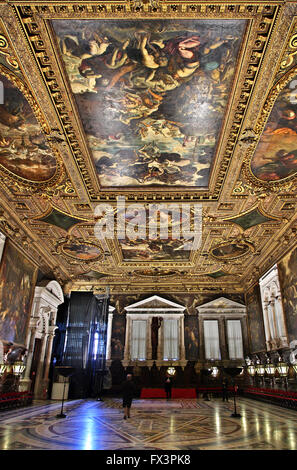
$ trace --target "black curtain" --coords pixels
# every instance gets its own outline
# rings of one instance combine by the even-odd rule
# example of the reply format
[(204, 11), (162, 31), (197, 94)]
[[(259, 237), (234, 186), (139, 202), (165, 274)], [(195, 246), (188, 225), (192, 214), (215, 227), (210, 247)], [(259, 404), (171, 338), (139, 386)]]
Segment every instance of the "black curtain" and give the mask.
[[(75, 371), (70, 380), (69, 394), (69, 398), (83, 398), (100, 396), (102, 388), (103, 376), (105, 369), (106, 343), (109, 300), (108, 295), (99, 296), (89, 292), (72, 292), (70, 297), (68, 319), (66, 331), (65, 347), (63, 357), (63, 365), (73, 367)], [(95, 341), (97, 347), (95, 352)]]

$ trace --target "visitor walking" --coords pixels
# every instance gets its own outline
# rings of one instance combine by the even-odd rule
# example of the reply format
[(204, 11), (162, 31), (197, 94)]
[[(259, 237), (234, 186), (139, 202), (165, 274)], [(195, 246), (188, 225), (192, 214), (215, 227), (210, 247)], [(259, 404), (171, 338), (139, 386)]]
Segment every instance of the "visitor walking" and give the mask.
[(130, 418), (130, 411), (135, 392), (135, 388), (134, 384), (132, 380), (132, 374), (127, 374), (126, 380), (125, 381), (122, 386), (123, 403), (124, 413), (124, 419)]
[(222, 392), (223, 402), (226, 401), (228, 402), (228, 383), (227, 379), (223, 379), (222, 386)]
[(167, 399), (171, 399), (172, 389), (172, 384), (171, 379), (170, 377), (166, 377), (165, 383), (164, 385), (166, 396)]

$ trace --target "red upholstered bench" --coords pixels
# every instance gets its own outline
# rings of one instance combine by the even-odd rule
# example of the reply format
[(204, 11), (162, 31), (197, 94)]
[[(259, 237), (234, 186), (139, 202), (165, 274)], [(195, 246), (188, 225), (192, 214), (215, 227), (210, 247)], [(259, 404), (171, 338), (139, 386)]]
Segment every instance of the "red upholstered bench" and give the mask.
[(32, 403), (33, 395), (29, 392), (10, 392), (6, 393), (0, 394), (0, 409), (6, 409), (15, 407), (20, 406), (25, 406)]
[[(166, 398), (166, 394), (164, 389), (160, 388), (142, 388), (140, 398)], [(172, 388), (172, 398), (196, 398), (196, 390), (193, 388)]]

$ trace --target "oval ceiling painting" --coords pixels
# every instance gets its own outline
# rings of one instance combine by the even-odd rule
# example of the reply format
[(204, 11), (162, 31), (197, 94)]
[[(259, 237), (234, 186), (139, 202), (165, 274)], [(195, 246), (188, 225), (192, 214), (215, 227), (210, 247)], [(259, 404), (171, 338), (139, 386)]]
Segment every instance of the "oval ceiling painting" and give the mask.
[(28, 102), (20, 91), (5, 77), (0, 74), (0, 79), (3, 84), (4, 90), (4, 102), (0, 106), (0, 165), (10, 173), (25, 180), (38, 183), (46, 182), (55, 176), (57, 169), (57, 162), (55, 158), (51, 153), (52, 152), (41, 132), (41, 128)]
[(297, 172), (297, 108), (296, 89), (297, 81), (294, 77), (283, 89), (279, 95), (274, 105), (264, 131), (250, 163), (250, 168), (253, 175), (261, 181), (276, 182), (292, 176)]
[(72, 243), (68, 243), (62, 246), (62, 250), (66, 255), (79, 260), (84, 261), (92, 261), (102, 257), (103, 255), (102, 250), (98, 247), (94, 245), (90, 244), (83, 243), (79, 244)]
[(250, 245), (244, 242), (238, 242), (234, 241), (232, 242), (227, 242), (220, 245), (219, 245), (211, 250), (211, 255), (216, 258), (222, 260), (229, 260), (241, 257), (249, 253), (251, 249)]

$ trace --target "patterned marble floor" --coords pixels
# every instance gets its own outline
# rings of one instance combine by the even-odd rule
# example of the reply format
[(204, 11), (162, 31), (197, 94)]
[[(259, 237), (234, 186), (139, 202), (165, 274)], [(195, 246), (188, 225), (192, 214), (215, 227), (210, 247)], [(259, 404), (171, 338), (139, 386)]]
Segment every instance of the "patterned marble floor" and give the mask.
[(218, 399), (207, 401), (191, 399), (183, 400), (134, 400), (130, 419), (124, 421), (120, 398), (107, 398), (101, 402), (94, 400), (83, 400), (67, 401), (64, 406), (65, 419), (57, 418), (61, 405), (56, 402), (35, 402), (29, 407), (0, 413), (0, 450), (7, 450), (175, 450), (297, 450), (297, 413), (293, 411), (244, 398), (239, 398), (237, 410), (241, 415), (240, 419), (232, 417), (233, 402), (225, 403)]

